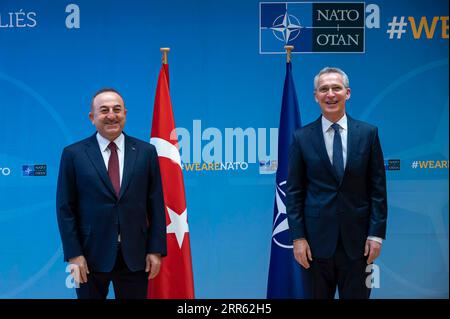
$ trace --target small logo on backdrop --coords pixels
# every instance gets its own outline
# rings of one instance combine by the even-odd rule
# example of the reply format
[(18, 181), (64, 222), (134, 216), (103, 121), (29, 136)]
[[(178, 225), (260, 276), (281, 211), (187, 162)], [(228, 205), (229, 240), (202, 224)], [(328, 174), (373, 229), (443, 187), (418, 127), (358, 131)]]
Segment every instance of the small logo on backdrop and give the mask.
[(385, 170), (400, 170), (400, 159), (387, 159), (389, 160), (385, 160)]
[(277, 160), (269, 160), (265, 161), (261, 160), (259, 162), (259, 174), (272, 174), (276, 173), (277, 169)]
[(22, 168), (23, 176), (46, 176), (47, 174), (47, 165), (45, 164), (40, 164), (36, 165), (22, 165)]
[(342, 3), (336, 2), (331, 3), (321, 2), (282, 2), (278, 3), (270, 2), (260, 2), (260, 54), (276, 54), (285, 53), (284, 46), (288, 44), (294, 46), (293, 52), (312, 53), (332, 53), (336, 52), (359, 53), (364, 53), (365, 11), (365, 2)]

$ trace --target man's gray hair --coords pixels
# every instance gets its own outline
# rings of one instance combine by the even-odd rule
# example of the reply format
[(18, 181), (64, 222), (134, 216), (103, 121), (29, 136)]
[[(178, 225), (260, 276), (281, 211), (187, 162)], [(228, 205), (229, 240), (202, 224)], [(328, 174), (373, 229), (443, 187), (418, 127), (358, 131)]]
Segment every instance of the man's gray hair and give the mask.
[(347, 75), (344, 71), (339, 68), (335, 67), (324, 67), (314, 78), (314, 90), (316, 90), (317, 89), (319, 77), (324, 74), (333, 73), (337, 73), (343, 76), (343, 83), (345, 88), (349, 88), (349, 79)]

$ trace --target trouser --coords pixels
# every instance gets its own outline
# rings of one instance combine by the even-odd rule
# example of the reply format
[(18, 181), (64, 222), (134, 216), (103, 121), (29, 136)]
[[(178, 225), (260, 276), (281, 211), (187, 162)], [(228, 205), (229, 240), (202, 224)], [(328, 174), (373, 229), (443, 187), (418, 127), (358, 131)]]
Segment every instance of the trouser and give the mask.
[(112, 282), (116, 299), (145, 299), (147, 295), (147, 290), (148, 282), (147, 275), (144, 270), (133, 272), (128, 269), (123, 257), (122, 251), (119, 244), (116, 261), (113, 270), (110, 272), (92, 272), (88, 275), (88, 279), (87, 283), (80, 284), (80, 287), (76, 289), (78, 299), (106, 299), (108, 292), (110, 283)]
[(313, 299), (334, 299), (337, 286), (340, 299), (369, 299), (371, 290), (366, 284), (367, 280), (370, 283), (367, 279), (370, 274), (366, 272), (367, 262), (367, 257), (363, 257), (355, 260), (349, 258), (345, 251), (340, 235), (334, 255), (330, 258), (314, 258), (311, 264), (311, 268), (313, 281)]

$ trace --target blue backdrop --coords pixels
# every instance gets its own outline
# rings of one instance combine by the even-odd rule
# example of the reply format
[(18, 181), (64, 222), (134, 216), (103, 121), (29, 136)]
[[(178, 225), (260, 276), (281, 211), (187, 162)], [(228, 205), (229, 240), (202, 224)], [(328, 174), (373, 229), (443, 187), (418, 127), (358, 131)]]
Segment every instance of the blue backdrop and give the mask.
[[(242, 1), (234, 0), (102, 1), (0, 0), (0, 298), (75, 298), (75, 290), (66, 288), (66, 277), (55, 213), (55, 188), (62, 147), (95, 132), (88, 118), (91, 95), (100, 87), (111, 86), (122, 92), (128, 111), (126, 133), (149, 141), (156, 81), (161, 62), (160, 47), (169, 46), (171, 93), (177, 127), (180, 127), (183, 163), (208, 162), (213, 155), (216, 162), (246, 162), (220, 170), (184, 170), (196, 296), (200, 298), (265, 298), (271, 241), (275, 182), (273, 166), (258, 162), (276, 159), (276, 153), (269, 151), (277, 145), (277, 131), (269, 128), (278, 128), (286, 58), (279, 54), (264, 54), (264, 45), (270, 35), (260, 27), (260, 3), (254, 0)], [(448, 56), (448, 1), (375, 0), (364, 4), (371, 24), (366, 23), (363, 53), (300, 53), (293, 56), (293, 74), (304, 125), (316, 119), (321, 112), (313, 98), (313, 77), (324, 66), (339, 66), (349, 74), (352, 96), (346, 107), (350, 115), (378, 126), (386, 161), (400, 159), (400, 169), (387, 165), (389, 215), (387, 237), (377, 264), (380, 270), (380, 287), (373, 290), (372, 298), (448, 298), (449, 251), (448, 142), (449, 125)], [(404, 33), (388, 32), (395, 17), (404, 17)], [(242, 143), (236, 138), (226, 140), (232, 129), (237, 136), (241, 127), (248, 136)], [(428, 39), (423, 28), (419, 34), (419, 23), (423, 16), (430, 28)], [(251, 155), (256, 148), (256, 160)]]

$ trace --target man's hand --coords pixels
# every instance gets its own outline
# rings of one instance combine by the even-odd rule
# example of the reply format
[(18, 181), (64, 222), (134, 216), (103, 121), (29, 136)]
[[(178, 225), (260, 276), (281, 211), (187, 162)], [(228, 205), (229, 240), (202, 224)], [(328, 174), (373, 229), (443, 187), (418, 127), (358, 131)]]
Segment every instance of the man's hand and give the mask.
[(308, 261), (313, 261), (312, 256), (310, 248), (308, 243), (306, 239), (302, 238), (303, 239), (298, 239), (294, 240), (293, 245), (293, 250), (296, 261), (300, 264), (306, 269), (310, 268), (310, 265)]
[(73, 276), (76, 283), (87, 283), (88, 279), (87, 275), (89, 274), (89, 271), (86, 259), (83, 255), (80, 256), (72, 258), (69, 259), (69, 264), (71, 264), (71, 275)]
[(380, 254), (381, 248), (381, 244), (375, 241), (371, 240), (367, 239), (369, 240), (366, 240), (365, 247), (364, 256), (368, 256), (367, 263), (367, 264), (371, 264)]
[(145, 272), (149, 272), (149, 274), (148, 279), (152, 279), (156, 277), (158, 274), (160, 270), (161, 262), (161, 255), (159, 254), (147, 254), (146, 259), (146, 265)]

